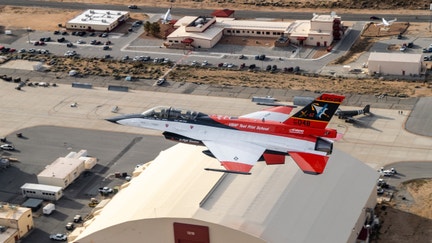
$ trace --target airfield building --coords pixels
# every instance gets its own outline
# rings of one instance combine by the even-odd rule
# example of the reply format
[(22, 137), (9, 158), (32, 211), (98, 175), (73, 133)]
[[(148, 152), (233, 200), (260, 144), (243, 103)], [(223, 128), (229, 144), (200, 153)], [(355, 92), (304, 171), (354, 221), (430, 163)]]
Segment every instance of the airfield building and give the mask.
[(34, 224), (32, 214), (32, 212), (30, 208), (16, 206), (16, 205), (5, 204), (1, 203), (0, 206), (0, 242), (7, 243), (12, 243), (19, 242), (20, 239), (25, 236), (28, 232), (34, 228)]
[(376, 74), (385, 75), (410, 75), (408, 76), (416, 75), (420, 75), (422, 70), (422, 54), (393, 53), (389, 53), (371, 52), (368, 61), (368, 69), (370, 75)]
[(288, 156), (284, 165), (268, 165), (259, 162), (252, 170), (250, 175), (242, 175), (207, 171), (203, 168), (223, 169), (218, 161), (203, 154), (204, 147), (179, 144), (164, 151), (147, 167), (139, 167), (143, 171), (122, 187), (118, 193), (101, 209), (94, 212), (94, 217), (84, 223), (82, 227), (69, 236), (69, 241), (82, 243), (99, 242), (118, 242), (122, 241), (139, 242), (144, 238), (149, 242), (247, 242), (252, 243), (277, 242), (356, 242), (357, 237), (367, 231), (366, 225), (371, 221), (377, 197), (376, 182), (379, 176), (372, 168), (340, 151), (334, 151), (323, 175), (305, 175)]
[(87, 157), (87, 150), (82, 150), (78, 152), (73, 152), (69, 153), (66, 157), (60, 157), (51, 164), (47, 166), (44, 170), (37, 175), (38, 183), (60, 187), (63, 189), (69, 185), (83, 172), (92, 168), (96, 163), (98, 159), (91, 157)]
[(235, 18), (223, 17), (209, 17), (201, 16), (197, 17), (187, 16), (180, 19), (173, 26), (177, 29), (168, 36), (165, 46), (175, 48), (187, 47), (202, 48), (211, 48), (219, 42), (223, 36), (254, 37), (274, 38), (276, 43), (282, 40), (287, 45), (291, 43), (297, 45), (324, 46), (328, 46), (335, 40), (339, 40), (344, 33), (341, 18), (333, 13), (330, 15), (314, 15), (310, 21), (300, 21), (288, 22), (249, 20), (236, 20)]
[(66, 23), (66, 28), (71, 30), (94, 31), (98, 31), (109, 32), (122, 23), (126, 21), (130, 17), (129, 12), (125, 11), (101, 10), (88, 9), (74, 18), (70, 20)]
[(23, 197), (33, 198), (37, 198), (46, 200), (55, 201), (59, 200), (63, 195), (63, 191), (62, 187), (40, 184), (29, 183), (25, 183), (21, 188)]

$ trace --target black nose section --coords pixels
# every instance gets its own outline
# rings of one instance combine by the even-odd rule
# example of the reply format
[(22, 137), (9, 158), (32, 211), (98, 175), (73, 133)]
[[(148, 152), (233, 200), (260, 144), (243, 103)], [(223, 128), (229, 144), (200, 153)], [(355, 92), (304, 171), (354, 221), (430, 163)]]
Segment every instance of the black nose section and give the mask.
[(138, 118), (142, 118), (142, 115), (140, 114), (129, 114), (125, 115), (122, 115), (110, 118), (106, 118), (105, 120), (110, 122), (115, 123), (117, 124), (120, 120), (131, 119)]
[(118, 117), (114, 117), (105, 119), (105, 120), (110, 122), (118, 124), (117, 123), (118, 121), (122, 119), (124, 119), (124, 117), (122, 116), (116, 116)]

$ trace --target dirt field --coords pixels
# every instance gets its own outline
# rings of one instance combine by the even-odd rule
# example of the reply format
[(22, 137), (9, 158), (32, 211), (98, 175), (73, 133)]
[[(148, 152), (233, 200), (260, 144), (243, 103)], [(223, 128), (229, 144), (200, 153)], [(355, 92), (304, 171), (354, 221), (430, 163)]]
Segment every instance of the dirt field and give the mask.
[[(321, 92), (327, 91), (339, 93), (357, 93), (361, 89), (363, 93), (416, 96), (432, 96), (432, 87), (429, 83), (399, 82), (371, 79), (362, 80), (362, 86), (358, 86), (359, 80), (329, 77), (319, 77), (278, 73), (273, 74), (258, 72), (230, 71), (210, 68), (204, 69), (185, 68), (178, 69), (171, 73), (169, 78), (180, 81), (212, 84), (217, 85), (235, 85), (302, 90), (313, 90)], [(429, 242), (432, 237), (432, 183), (429, 179), (421, 183), (417, 181), (398, 187), (394, 199), (383, 207), (378, 207), (378, 212), (382, 225), (379, 232), (373, 242)], [(364, 8), (377, 9), (388, 9), (389, 4), (384, 1), (306, 1), (274, 1), (270, 2), (260, 1), (261, 4), (252, 4), (258, 1), (241, 1), (246, 4), (233, 2), (229, 4), (223, 1), (204, 0), (200, 2), (190, 0), (179, 0), (172, 5), (181, 3), (183, 7), (209, 8), (256, 9), (264, 10), (261, 5), (267, 5), (265, 10), (280, 9), (277, 5), (303, 4), (303, 8), (292, 9), (289, 11), (316, 11), (305, 8), (319, 4), (326, 13), (329, 4), (336, 4), (338, 14), (353, 10), (342, 7), (349, 6), (355, 7), (362, 3)], [(27, 28), (52, 31), (57, 29), (57, 23), (64, 23), (72, 17), (77, 15), (80, 11), (61, 10), (57, 9), (23, 8), (0, 6), (0, 25), (6, 28)], [(61, 57), (56, 59), (58, 64), (53, 67), (53, 71), (63, 72), (72, 66), (82, 72), (91, 75), (104, 75), (119, 76), (132, 74), (137, 77), (154, 78), (165, 72), (167, 67), (157, 66), (149, 66), (97, 60), (66, 59)], [(361, 39), (345, 59), (339, 61), (339, 63), (350, 63), (355, 59), (378, 38), (387, 38), (372, 25), (366, 34)], [(113, 3), (125, 5), (130, 4), (160, 6), (170, 6), (170, 2), (132, 0), (125, 2), (114, 0), (72, 1), (71, 2)], [(405, 29), (407, 34), (422, 36), (429, 33), (427, 29), (428, 24), (415, 24), (407, 26), (403, 23), (393, 26), (397, 34), (401, 29)], [(395, 10), (382, 10), (379, 14), (401, 12), (408, 13), (408, 9), (429, 6), (429, 2), (417, 1), (409, 7), (404, 6), (409, 1), (388, 1), (399, 8)], [(133, 14), (131, 18), (146, 19), (144, 14)], [(413, 200), (403, 200), (401, 195), (406, 195), (407, 192)], [(420, 14), (429, 14), (428, 11), (413, 12)], [(231, 38), (230, 43), (242, 42)], [(255, 41), (251, 41), (249, 45), (254, 45)], [(367, 12), (367, 10), (354, 10), (359, 11)], [(115, 73), (108, 71), (115, 69)]]

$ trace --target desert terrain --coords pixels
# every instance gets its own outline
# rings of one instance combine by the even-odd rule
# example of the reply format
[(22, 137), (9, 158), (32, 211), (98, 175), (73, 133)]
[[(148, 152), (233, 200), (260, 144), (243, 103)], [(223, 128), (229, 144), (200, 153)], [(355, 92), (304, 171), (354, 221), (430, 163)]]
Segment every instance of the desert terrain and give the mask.
[[(195, 68), (183, 66), (175, 69), (169, 73), (168, 78), (176, 81), (189, 82), (222, 86), (242, 86), (314, 91), (319, 92), (328, 91), (342, 93), (355, 93), (359, 92), (358, 84), (360, 79), (352, 79), (341, 77), (324, 77), (313, 74), (290, 74), (279, 72), (270, 74), (265, 72), (250, 72), (235, 70), (222, 70), (218, 68)], [(144, 78), (154, 79), (167, 71), (169, 67), (165, 66), (149, 64), (139, 64), (128, 62), (120, 62), (109, 60), (81, 59), (73, 59), (62, 57), (49, 57), (47, 63), (56, 58), (55, 63), (50, 70), (57, 72), (64, 72), (72, 67), (85, 75), (95, 75), (114, 76), (121, 78), (132, 74), (136, 79)], [(0, 6), (0, 12), (3, 16), (0, 20), (0, 26), (6, 26), (3, 28), (30, 28), (36, 30), (54, 31), (58, 29), (57, 23), (63, 23), (80, 13), (79, 11), (63, 10), (58, 9), (22, 8), (7, 6)], [(432, 85), (428, 82), (412, 82), (400, 80), (387, 80), (368, 78), (362, 78), (360, 90), (364, 94), (371, 94), (375, 95), (386, 94), (390, 96), (411, 97), (432, 96)], [(407, 27), (405, 22), (394, 26), (395, 31), (387, 31), (385, 36), (376, 37), (376, 30), (371, 26), (366, 31), (365, 36), (361, 38), (343, 60), (339, 60), (338, 65), (345, 65), (353, 61), (378, 38), (388, 38), (389, 33), (398, 33), (402, 28), (407, 34), (411, 32), (415, 35), (425, 29), (429, 25), (417, 23), (412, 24)], [(251, 40), (246, 43), (234, 37), (230, 37), (230, 41), (223, 39), (221, 43), (256, 45), (256, 43), (266, 43), (270, 41), (255, 41)], [(130, 16), (134, 19), (146, 19), (147, 15), (140, 13), (135, 13)], [(142, 38), (152, 38), (144, 34)], [(28, 22), (28, 17), (35, 21)], [(326, 53), (324, 48), (322, 53)], [(28, 59), (32, 55), (27, 55)]]
[[(397, 187), (392, 201), (379, 205), (377, 209), (382, 225), (372, 242), (429, 242), (432, 237), (432, 180), (422, 180), (404, 184)], [(186, 82), (204, 83), (213, 85), (234, 86), (241, 85), (246, 86), (306, 90), (321, 92), (327, 91), (339, 93), (359, 93), (358, 79), (352, 79), (340, 77), (321, 77), (311, 74), (296, 74), (254, 72), (222, 70), (215, 68), (200, 68), (182, 67), (171, 72), (169, 78)], [(166, 7), (171, 5), (181, 4), (182, 7), (248, 9), (267, 11), (275, 9), (288, 9), (292, 11), (302, 11), (314, 9), (335, 10), (339, 13), (349, 13), (349, 11), (362, 11), (366, 13), (372, 13), (378, 9), (383, 13), (406, 13), (410, 11), (420, 14), (430, 14), (424, 10), (429, 8), (429, 1), (351, 1), (347, 0), (323, 1), (254, 1), (250, 0), (238, 1), (218, 1), (208, 0), (196, 1), (188, 0), (166, 1), (162, 2), (154, 0), (146, 1), (131, 0), (126, 2), (115, 0), (95, 0), (91, 1), (77, 0), (69, 0), (78, 3), (85, 2), (129, 5), (130, 4), (160, 6)], [(41, 30), (52, 31), (58, 28), (57, 23), (63, 23), (80, 12), (64, 9), (23, 8), (7, 6), (0, 6), (0, 26), (7, 28), (30, 28), (34, 30)], [(72, 66), (89, 75), (95, 75), (122, 76), (131, 73), (138, 78), (155, 78), (159, 74), (165, 72), (168, 67), (155, 66), (151, 64), (144, 66), (111, 61), (72, 59), (57, 57), (57, 64), (52, 67), (53, 72), (64, 72), (64, 68)], [(397, 80), (361, 79), (361, 89), (363, 93), (372, 94), (380, 94), (384, 93), (395, 96), (404, 95), (413, 97), (432, 96), (432, 85), (428, 82), (416, 82)], [(378, 38), (389, 38), (385, 36), (371, 37), (375, 31), (372, 26), (370, 30), (371, 36), (365, 34), (357, 43), (344, 60), (339, 60), (339, 64), (348, 64), (354, 60)], [(419, 35), (427, 34), (428, 23), (415, 23), (406, 28), (406, 34)], [(408, 203), (399, 196), (408, 193), (412, 196), (413, 200)], [(135, 19), (146, 19), (145, 14), (135, 13), (131, 17)], [(233, 38), (230, 43), (237, 42)], [(117, 73), (109, 72), (117, 69)]]

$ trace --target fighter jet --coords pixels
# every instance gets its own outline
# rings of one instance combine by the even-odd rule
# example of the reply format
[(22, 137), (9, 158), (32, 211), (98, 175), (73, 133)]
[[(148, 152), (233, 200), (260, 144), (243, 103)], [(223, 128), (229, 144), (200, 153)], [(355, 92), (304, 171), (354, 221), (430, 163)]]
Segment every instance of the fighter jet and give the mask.
[(323, 94), (290, 117), (289, 115), (293, 108), (289, 106), (278, 106), (236, 117), (224, 115), (209, 115), (195, 111), (162, 106), (156, 107), (139, 114), (129, 114), (106, 119), (108, 121), (119, 124), (163, 131), (165, 138), (180, 142), (205, 146), (209, 149), (205, 154), (215, 157), (226, 170), (207, 168), (206, 170), (243, 174), (250, 174), (250, 171), (261, 157), (269, 165), (285, 163), (285, 156), (289, 155), (305, 173), (314, 174), (322, 174), (333, 148), (333, 143), (339, 136), (335, 129), (326, 128), (328, 123), (345, 97), (340, 95), (332, 94)]
[(382, 20), (382, 23), (376, 24), (376, 26), (381, 26), (388, 27), (393, 24), (393, 23), (397, 21), (397, 19), (396, 18), (392, 20), (387, 21), (385, 18), (380, 19)]
[(165, 14), (161, 16), (161, 21), (163, 24), (167, 24), (172, 18), (170, 11), (171, 13), (171, 8), (173, 7), (170, 7)]
[(345, 111), (338, 109), (335, 114), (340, 119), (344, 119), (346, 122), (351, 123), (353, 123), (357, 121), (359, 121), (353, 117), (358, 115), (365, 114), (370, 114), (370, 105), (366, 105), (363, 109), (359, 110), (345, 110)]

